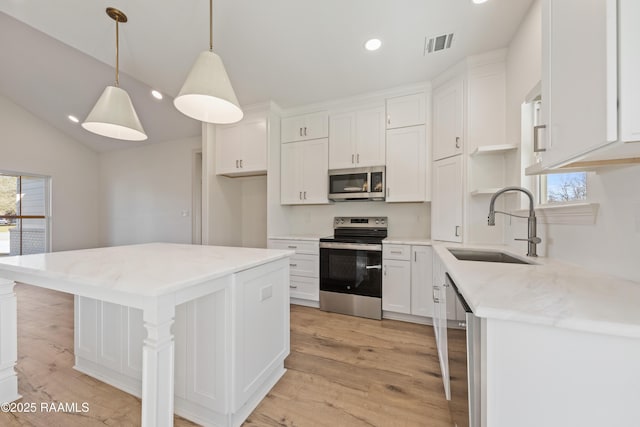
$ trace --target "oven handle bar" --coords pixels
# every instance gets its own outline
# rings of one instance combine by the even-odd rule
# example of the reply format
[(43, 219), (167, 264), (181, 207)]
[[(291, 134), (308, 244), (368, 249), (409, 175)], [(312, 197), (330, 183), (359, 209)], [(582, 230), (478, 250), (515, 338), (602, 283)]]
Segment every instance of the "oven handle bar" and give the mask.
[(382, 251), (382, 244), (375, 244), (353, 243), (347, 243), (325, 242), (320, 242), (319, 247), (322, 249), (333, 249), (356, 250), (362, 250), (380, 252)]

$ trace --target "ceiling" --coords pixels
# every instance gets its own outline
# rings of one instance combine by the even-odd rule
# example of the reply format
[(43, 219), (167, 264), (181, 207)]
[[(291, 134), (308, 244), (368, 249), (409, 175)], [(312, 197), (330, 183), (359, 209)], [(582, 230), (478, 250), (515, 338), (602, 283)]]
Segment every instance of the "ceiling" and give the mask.
[[(214, 0), (214, 50), (222, 57), (241, 105), (247, 105), (271, 100), (284, 108), (320, 102), (429, 80), (467, 56), (506, 46), (534, 0), (491, 0), (478, 6), (466, 0)], [(200, 135), (200, 124), (176, 111), (171, 103), (199, 52), (208, 48), (209, 31), (208, 14), (209, 6), (207, 0), (91, 0), (0, 0), (0, 56), (0, 93), (74, 138), (99, 151), (130, 146), (141, 143), (123, 142), (91, 134), (67, 119), (68, 113), (84, 119), (105, 87), (113, 84), (115, 73), (115, 23), (104, 13), (107, 7), (117, 7), (127, 14), (129, 21), (120, 26), (120, 86), (128, 91), (151, 143)], [(454, 32), (452, 48), (424, 56), (425, 37)], [(363, 49), (364, 42), (371, 37), (381, 38), (383, 45), (379, 51), (369, 52)], [(161, 103), (150, 96), (151, 87), (166, 94)]]

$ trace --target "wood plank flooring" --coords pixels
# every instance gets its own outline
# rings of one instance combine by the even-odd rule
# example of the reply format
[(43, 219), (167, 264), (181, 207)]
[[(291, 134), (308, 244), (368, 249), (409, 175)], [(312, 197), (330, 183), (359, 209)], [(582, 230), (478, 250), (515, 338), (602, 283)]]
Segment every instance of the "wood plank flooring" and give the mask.
[[(323, 426), (390, 426), (452, 427), (448, 407), (444, 395), (432, 327), (388, 320), (378, 321), (322, 312), (312, 308), (291, 306), (291, 353), (286, 362), (287, 372), (246, 421), (245, 426), (286, 426), (290, 427)], [(138, 426), (140, 421), (140, 400), (128, 394), (73, 370), (73, 295), (17, 284), (18, 304), (18, 363), (19, 391), (23, 402), (39, 404), (53, 402), (88, 402), (90, 409), (88, 413), (0, 413), (0, 426)], [(175, 426), (191, 426), (195, 424), (176, 416)]]

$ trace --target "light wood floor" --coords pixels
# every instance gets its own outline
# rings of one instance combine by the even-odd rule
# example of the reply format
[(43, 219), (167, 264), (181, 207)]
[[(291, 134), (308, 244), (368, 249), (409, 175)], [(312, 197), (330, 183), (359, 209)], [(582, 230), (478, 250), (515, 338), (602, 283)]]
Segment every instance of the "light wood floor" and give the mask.
[[(443, 390), (432, 327), (388, 320), (378, 321), (322, 312), (311, 308), (291, 306), (291, 353), (286, 362), (287, 373), (245, 422), (244, 426), (349, 426), (401, 426), (452, 427)], [(18, 363), (19, 391), (23, 398), (21, 402), (35, 403), (39, 406), (41, 402), (89, 402), (89, 413), (70, 414), (60, 413), (0, 413), (0, 426), (45, 426), (49, 427), (98, 426), (137, 426), (140, 419), (140, 400), (72, 369), (73, 363), (73, 296), (23, 285), (18, 285)], [(189, 421), (176, 417), (175, 426), (192, 426)]]

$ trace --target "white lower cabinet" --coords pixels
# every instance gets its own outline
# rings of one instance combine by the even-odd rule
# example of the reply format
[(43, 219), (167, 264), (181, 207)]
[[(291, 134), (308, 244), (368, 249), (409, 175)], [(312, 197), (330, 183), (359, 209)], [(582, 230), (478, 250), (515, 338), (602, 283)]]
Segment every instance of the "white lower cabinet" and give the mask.
[(432, 248), (428, 246), (392, 244), (383, 244), (383, 276), (382, 307), (388, 317), (393, 317), (393, 313), (424, 317), (428, 318), (432, 316), (433, 305), (431, 301), (432, 263)]
[(289, 293), (291, 303), (314, 306), (318, 307), (319, 301), (319, 242), (317, 239), (309, 240), (269, 238), (268, 243), (268, 249), (284, 249), (293, 250), (297, 253), (290, 258), (290, 282)]
[(433, 304), (431, 296), (432, 284), (432, 265), (433, 249), (429, 246), (411, 246), (411, 313), (418, 316), (431, 317), (433, 314)]
[(382, 310), (400, 313), (410, 314), (411, 310), (411, 265), (409, 261), (401, 260), (393, 260), (385, 259), (383, 262), (383, 281), (382, 304)]
[[(175, 413), (203, 425), (237, 426), (244, 420), (284, 372), (283, 361), (289, 353), (289, 324), (288, 293), (285, 284), (288, 271), (286, 261), (274, 263), (248, 269), (208, 283), (213, 293), (177, 306), (172, 330), (175, 341)], [(89, 298), (74, 296), (75, 328), (74, 334), (75, 362), (74, 368), (136, 396), (141, 397), (143, 342), (147, 337), (141, 310), (104, 302)]]

